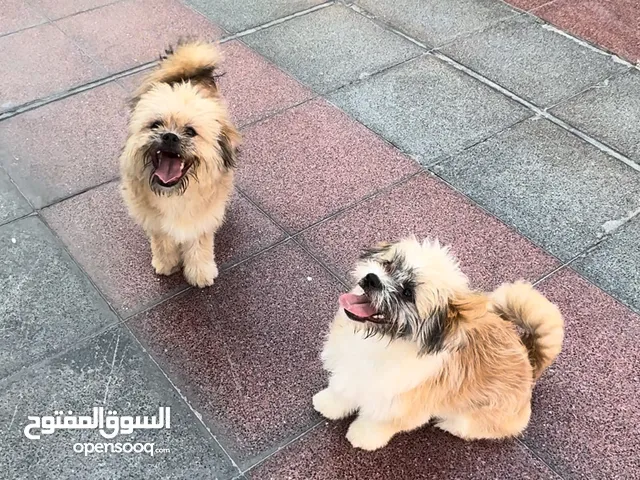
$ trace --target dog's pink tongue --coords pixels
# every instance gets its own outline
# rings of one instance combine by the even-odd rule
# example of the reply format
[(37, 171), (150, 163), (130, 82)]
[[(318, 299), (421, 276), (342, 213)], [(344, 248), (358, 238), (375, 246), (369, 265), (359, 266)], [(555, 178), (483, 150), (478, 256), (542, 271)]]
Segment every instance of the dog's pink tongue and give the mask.
[(342, 308), (359, 317), (363, 317), (364, 318), (369, 317), (377, 313), (376, 309), (371, 304), (367, 296), (365, 295), (358, 295), (351, 293), (341, 294), (339, 298), (339, 303)]
[(158, 165), (154, 173), (154, 175), (160, 179), (164, 183), (170, 183), (179, 179), (182, 173), (182, 160), (178, 157), (174, 157), (163, 155), (159, 159)]

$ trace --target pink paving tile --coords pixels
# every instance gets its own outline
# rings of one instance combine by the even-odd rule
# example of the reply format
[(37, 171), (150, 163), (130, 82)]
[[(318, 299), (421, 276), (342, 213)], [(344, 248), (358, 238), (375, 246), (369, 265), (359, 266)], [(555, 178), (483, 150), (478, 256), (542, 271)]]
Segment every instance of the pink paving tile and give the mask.
[(131, 97), (136, 89), (141, 84), (143, 80), (151, 71), (151, 69), (147, 69), (137, 73), (120, 78), (116, 81), (124, 88), (127, 98)]
[(4, 35), (15, 31), (46, 22), (46, 18), (26, 2), (23, 0), (3, 0), (2, 5), (2, 14), (0, 17), (0, 35)]
[(566, 337), (563, 351), (557, 361), (542, 377), (534, 391), (533, 416), (524, 440), (565, 478), (627, 479), (640, 477), (640, 375), (640, 350), (638, 342), (640, 335), (640, 317), (570, 270), (564, 270), (541, 284), (539, 289), (558, 305), (566, 318)]
[(49, 19), (53, 20), (57, 19), (105, 5), (117, 2), (118, 0), (30, 0), (31, 4), (45, 14)]
[[(120, 197), (119, 186), (115, 181), (45, 209), (42, 214), (69, 249), (74, 258), (78, 261), (115, 308), (125, 316), (133, 314), (146, 306), (186, 287), (181, 272), (169, 277), (158, 276), (153, 272), (149, 243), (141, 230), (133, 224)], [(282, 238), (283, 234), (242, 197), (235, 195), (229, 211), (227, 220), (216, 238), (216, 259), (221, 269), (240, 260)]]
[(634, 63), (640, 61), (640, 3), (636, 0), (585, 0), (577, 2), (573, 0), (558, 0), (537, 10), (535, 14), (572, 34), (583, 38), (601, 46), (621, 56)]
[(211, 289), (190, 291), (132, 319), (129, 324), (136, 335), (204, 418), (218, 438), (244, 466), (262, 452), (271, 450), (317, 422), (310, 399), (323, 382), (319, 353), (325, 332), (336, 308), (340, 284), (291, 241), (222, 274)]
[(104, 75), (104, 71), (79, 49), (58, 29), (54, 25), (46, 24), (0, 38), (0, 50), (3, 56), (0, 66), (0, 112), (11, 109), (12, 107), (74, 87)]
[(223, 32), (202, 16), (176, 0), (130, 0), (100, 8), (57, 21), (56, 25), (74, 40), (86, 52), (104, 66), (110, 73), (117, 72), (156, 59), (168, 45), (176, 43), (180, 37), (191, 36), (211, 40), (219, 38)]
[(221, 89), (228, 103), (230, 111), (238, 125), (243, 125), (260, 119), (276, 111), (301, 102), (312, 97), (313, 93), (288, 75), (242, 44), (238, 40), (223, 44), (225, 58), (221, 68), (224, 75), (220, 80)]
[(322, 100), (313, 100), (252, 126), (245, 131), (239, 173), (239, 185), (268, 212), (288, 229), (298, 230), (420, 169), (418, 164), (410, 160), (363, 126), (354, 121), (341, 111)]
[(118, 174), (118, 155), (126, 136), (126, 114), (124, 93), (118, 85), (109, 84), (78, 94), (25, 113), (0, 123), (0, 143), (4, 146), (0, 161), (11, 174), (25, 196), (38, 208), (75, 193), (116, 178)]
[(344, 437), (348, 421), (330, 423), (313, 431), (301, 440), (273, 456), (247, 474), (250, 480), (299, 480), (358, 479), (377, 480), (402, 479), (466, 479), (479, 479), (557, 480), (558, 476), (520, 444), (515, 441), (489, 442), (485, 441), (466, 442), (431, 427), (425, 427), (416, 431), (395, 437), (388, 446), (375, 452), (365, 452), (353, 449)]
[(471, 204), (463, 197), (425, 172), (388, 192), (362, 203), (330, 220), (308, 230), (302, 236), (303, 242), (320, 255), (321, 259), (336, 269), (338, 273), (346, 278), (361, 250), (380, 241), (398, 239), (413, 234), (421, 238), (437, 238), (444, 244), (451, 245), (454, 253), (460, 259), (463, 271), (469, 276), (473, 287), (490, 289), (503, 282), (522, 278), (534, 281), (558, 265), (556, 260), (497, 220)]

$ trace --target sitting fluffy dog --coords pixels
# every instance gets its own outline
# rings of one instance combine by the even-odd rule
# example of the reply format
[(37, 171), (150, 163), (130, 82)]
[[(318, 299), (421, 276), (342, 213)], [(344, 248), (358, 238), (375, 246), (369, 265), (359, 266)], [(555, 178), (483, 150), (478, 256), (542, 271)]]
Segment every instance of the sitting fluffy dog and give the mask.
[(393, 244), (382, 244), (364, 253), (354, 273), (359, 285), (339, 298), (340, 308), (331, 326), (322, 355), (324, 366), (330, 374), (328, 387), (314, 396), (313, 403), (316, 410), (328, 419), (338, 419), (357, 412), (358, 416), (350, 426), (346, 437), (354, 447), (372, 451), (385, 446), (396, 433), (415, 429), (434, 419), (439, 428), (465, 439), (494, 439), (519, 435), (528, 424), (531, 412), (531, 396), (534, 383), (560, 352), (564, 334), (563, 319), (557, 307), (526, 283), (505, 284), (488, 296), (470, 291), (467, 279), (448, 250), (433, 242), (410, 239)]
[(121, 155), (122, 193), (131, 215), (142, 227), (150, 238), (152, 253), (152, 264), (157, 274), (170, 275), (183, 265), (184, 276), (190, 284), (200, 287), (211, 285), (219, 274), (214, 259), (214, 235), (221, 224), (233, 186), (233, 174), (240, 137), (230, 120), (216, 84), (214, 73), (220, 57), (217, 48), (212, 44), (193, 42), (179, 44), (175, 50), (168, 50), (157, 69), (148, 76), (136, 92), (133, 100), (128, 139)]

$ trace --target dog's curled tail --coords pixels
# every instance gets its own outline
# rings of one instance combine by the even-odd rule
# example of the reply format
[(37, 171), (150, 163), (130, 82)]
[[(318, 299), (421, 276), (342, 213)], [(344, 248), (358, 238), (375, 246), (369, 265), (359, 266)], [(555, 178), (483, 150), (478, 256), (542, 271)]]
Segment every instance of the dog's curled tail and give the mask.
[(531, 284), (524, 282), (517, 282), (500, 286), (491, 296), (493, 307), (496, 313), (506, 320), (512, 322), (525, 331), (521, 338), (527, 348), (533, 371), (534, 380), (538, 379), (545, 369), (552, 364), (561, 351), (564, 335), (564, 321), (559, 309), (539, 292)]
[(146, 77), (134, 95), (132, 103), (135, 104), (139, 97), (151, 88), (155, 83), (167, 83), (171, 84), (179, 82), (192, 80), (204, 85), (214, 91), (217, 90), (215, 79), (215, 71), (223, 57), (216, 44), (197, 40), (182, 40), (174, 47), (169, 47), (160, 58), (159, 66)]

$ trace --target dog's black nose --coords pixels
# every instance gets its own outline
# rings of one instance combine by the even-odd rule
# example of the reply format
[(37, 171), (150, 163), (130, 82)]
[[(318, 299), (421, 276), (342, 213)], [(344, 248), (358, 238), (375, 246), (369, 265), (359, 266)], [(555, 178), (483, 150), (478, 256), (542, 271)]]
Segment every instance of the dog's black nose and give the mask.
[(162, 140), (169, 146), (176, 146), (179, 142), (179, 137), (173, 133), (167, 132), (162, 135)]
[(372, 273), (369, 273), (361, 280), (360, 285), (363, 289), (377, 289), (381, 288), (382, 284), (378, 276)]

